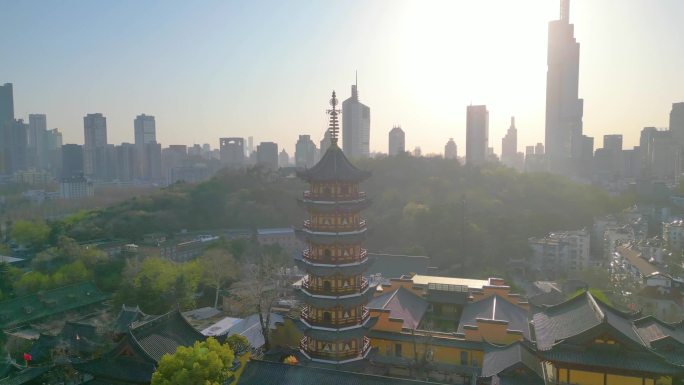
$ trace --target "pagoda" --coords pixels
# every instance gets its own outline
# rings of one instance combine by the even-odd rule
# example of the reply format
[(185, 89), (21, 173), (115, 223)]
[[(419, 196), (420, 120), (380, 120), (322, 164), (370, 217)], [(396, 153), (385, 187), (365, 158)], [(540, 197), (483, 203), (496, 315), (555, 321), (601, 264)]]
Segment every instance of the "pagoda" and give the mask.
[(342, 364), (364, 359), (370, 350), (370, 340), (365, 336), (373, 321), (366, 306), (375, 289), (362, 275), (369, 263), (367, 251), (361, 247), (367, 232), (366, 222), (359, 213), (370, 204), (364, 192), (359, 191), (359, 183), (369, 177), (370, 173), (359, 169), (350, 163), (338, 145), (339, 117), (338, 102), (334, 90), (330, 102), (332, 108), (328, 111), (331, 144), (322, 158), (314, 167), (298, 172), (298, 176), (309, 183), (309, 191), (305, 192), (299, 202), (308, 212), (308, 217), (298, 234), (308, 246), (297, 260), (298, 265), (307, 273), (298, 292), (300, 299), (305, 303), (300, 318), (304, 336), (300, 342), (300, 351), (307, 359), (321, 363)]

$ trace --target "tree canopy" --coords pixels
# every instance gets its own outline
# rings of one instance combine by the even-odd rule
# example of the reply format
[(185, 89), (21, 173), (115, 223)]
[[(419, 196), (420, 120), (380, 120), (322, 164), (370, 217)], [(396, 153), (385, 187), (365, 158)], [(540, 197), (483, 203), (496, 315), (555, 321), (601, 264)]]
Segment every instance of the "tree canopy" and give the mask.
[(197, 341), (192, 347), (178, 347), (174, 354), (167, 354), (162, 357), (156, 370), (152, 377), (151, 385), (174, 385), (178, 384), (191, 385), (222, 385), (230, 376), (234, 358), (234, 353), (229, 344), (221, 344), (212, 337), (202, 342)]

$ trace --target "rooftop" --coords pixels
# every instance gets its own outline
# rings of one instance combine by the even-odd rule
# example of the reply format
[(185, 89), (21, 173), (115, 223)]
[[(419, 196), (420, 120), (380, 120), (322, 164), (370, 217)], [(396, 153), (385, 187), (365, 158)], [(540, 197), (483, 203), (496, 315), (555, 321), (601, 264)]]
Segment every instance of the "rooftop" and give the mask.
[(319, 162), (311, 168), (302, 171), (298, 171), (297, 175), (304, 180), (312, 182), (329, 182), (334, 181), (355, 182), (359, 182), (370, 177), (370, 172), (364, 171), (357, 168), (347, 159), (342, 150), (335, 144), (331, 144)]
[(391, 311), (389, 317), (403, 320), (402, 328), (416, 329), (428, 308), (428, 303), (422, 298), (407, 289), (401, 287), (393, 291), (383, 294), (372, 299), (367, 306), (370, 309), (387, 310)]
[(412, 277), (413, 284), (417, 285), (426, 286), (431, 283), (438, 284), (442, 284), (460, 286), (466, 286), (470, 289), (482, 289), (484, 286), (489, 285), (489, 280), (472, 279), (436, 276), (422, 275), (417, 274)]
[(627, 246), (623, 245), (617, 247), (617, 252), (639, 271), (643, 276), (647, 276), (657, 272), (657, 268), (641, 257), (642, 253), (638, 251), (634, 250)]
[(521, 308), (496, 295), (493, 295), (479, 301), (466, 305), (461, 315), (458, 328), (457, 333), (464, 334), (464, 327), (469, 326), (477, 326), (477, 320), (489, 320), (504, 321), (508, 323), (508, 331), (519, 331), (524, 335), (525, 339), (530, 340), (529, 320), (527, 310)]

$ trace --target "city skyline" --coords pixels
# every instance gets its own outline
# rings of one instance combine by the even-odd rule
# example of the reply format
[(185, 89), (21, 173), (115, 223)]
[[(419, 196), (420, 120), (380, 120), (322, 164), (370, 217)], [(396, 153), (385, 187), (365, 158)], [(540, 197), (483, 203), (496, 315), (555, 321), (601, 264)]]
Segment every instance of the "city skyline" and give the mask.
[[(465, 145), (465, 104), (486, 104), (491, 115), (490, 138), (496, 144), (505, 133), (511, 116), (517, 117), (519, 151), (544, 139), (547, 31), (549, 22), (558, 18), (558, 1), (529, 0), (510, 4), (494, 0), (472, 4), (448, 2), (353, 2), (346, 5), (294, 2), (292, 20), (278, 14), (280, 5), (274, 3), (267, 15), (257, 15), (260, 4), (206, 3), (202, 7), (134, 2), (60, 5), (38, 2), (2, 3), (0, 10), (15, 17), (0, 27), (0, 42), (22, 60), (3, 63), (3, 82), (14, 83), (15, 116), (26, 119), (29, 114), (46, 114), (48, 128), (58, 127), (64, 133), (64, 143), (83, 143), (82, 117), (91, 112), (107, 116), (109, 143), (133, 142), (133, 119), (142, 112), (156, 117), (160, 144), (208, 143), (217, 149), (219, 137), (254, 136), (256, 141), (275, 141), (293, 154), (297, 135), (309, 134), (316, 143), (323, 137), (325, 122), (320, 96), (335, 88), (344, 100), (358, 70), (362, 101), (373, 109), (370, 151), (386, 152), (386, 134), (397, 123), (407, 132), (407, 148), (420, 146), (424, 153), (441, 153), (446, 140), (453, 136), (457, 144)], [(658, 7), (637, 1), (614, 1), (594, 2), (573, 0), (570, 19), (581, 48), (579, 84), (581, 98), (585, 99), (584, 134), (597, 138), (595, 148), (600, 147), (603, 134), (623, 133), (625, 149), (638, 144), (640, 130), (645, 126), (667, 127), (671, 104), (683, 100), (684, 80), (677, 71), (684, 66), (684, 54), (680, 49), (684, 32), (675, 20), (684, 10), (684, 3), (663, 0)], [(233, 36), (246, 27), (261, 27), (248, 36)], [(27, 18), (47, 27), (29, 32)], [(183, 19), (188, 11), (197, 20), (207, 20), (202, 26)], [(85, 17), (106, 11), (110, 17), (103, 21)], [(117, 28), (125, 22), (132, 26), (126, 31)], [(333, 17), (336, 33), (328, 34)], [(406, 31), (402, 25), (414, 25), (416, 30)], [(86, 29), (93, 23), (99, 23), (97, 29)], [(648, 31), (634, 25), (649, 25)]]

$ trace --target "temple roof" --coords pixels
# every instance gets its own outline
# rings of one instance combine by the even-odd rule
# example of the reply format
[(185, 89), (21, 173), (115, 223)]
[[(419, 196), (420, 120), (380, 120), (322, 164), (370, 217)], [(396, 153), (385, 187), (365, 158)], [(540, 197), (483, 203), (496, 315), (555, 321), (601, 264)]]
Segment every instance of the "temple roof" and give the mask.
[(389, 317), (403, 320), (403, 328), (416, 329), (426, 312), (428, 307), (427, 301), (408, 290), (402, 287), (393, 291), (383, 294), (372, 299), (367, 305), (368, 309), (387, 310), (391, 311)]
[(629, 342), (633, 345), (644, 345), (632, 324), (634, 314), (622, 312), (594, 298), (588, 291), (558, 305), (548, 307), (533, 315), (534, 329), (538, 350), (549, 350), (557, 343), (572, 337), (577, 336), (602, 325), (607, 325), (619, 333), (615, 337), (622, 337), (624, 341)]
[(477, 302), (467, 304), (463, 310), (460, 319), (457, 333), (464, 334), (464, 326), (477, 326), (477, 319), (504, 321), (508, 323), (508, 331), (519, 331), (523, 333), (525, 339), (530, 340), (529, 320), (527, 310), (513, 304), (502, 298), (497, 295), (493, 295)]
[(332, 182), (336, 181), (345, 182), (360, 182), (370, 177), (370, 172), (361, 170), (357, 168), (349, 161), (337, 144), (332, 144), (318, 163), (311, 168), (296, 172), (299, 177), (309, 182)]
[(37, 379), (50, 370), (53, 366), (42, 366), (38, 367), (30, 367), (22, 370), (5, 379), (0, 379), (0, 385), (20, 385), (24, 384), (31, 383)]
[(85, 282), (46, 291), (42, 291), (25, 296), (0, 302), (0, 329), (11, 327), (69, 311), (76, 310), (83, 307), (99, 303), (109, 298), (109, 296), (103, 293), (91, 282)]
[(141, 311), (141, 309), (137, 306), (133, 307), (123, 304), (121, 309), (117, 317), (114, 321), (113, 325), (113, 329), (115, 333), (126, 333), (128, 330), (130, 325), (147, 317), (147, 315)]
[(203, 341), (206, 337), (192, 327), (182, 315), (179, 310), (175, 310), (168, 313), (134, 325), (130, 328), (130, 334), (138, 345), (144, 350), (147, 355), (158, 362), (165, 353), (173, 354), (179, 346), (191, 346), (197, 341)]
[(530, 381), (525, 383), (532, 384), (538, 382), (543, 384), (543, 373), (540, 361), (537, 358), (532, 350), (526, 344), (519, 342), (504, 347), (486, 346), (481, 376), (486, 378), (495, 376), (499, 378), (508, 377), (506, 372), (510, 371), (510, 369), (521, 368), (530, 374), (527, 378)]
[(292, 365), (281, 363), (255, 360), (251, 360), (246, 366), (239, 380), (237, 385), (318, 385), (322, 384), (329, 385), (391, 385), (434, 384), (431, 382), (420, 381), (343, 371), (300, 365)]

